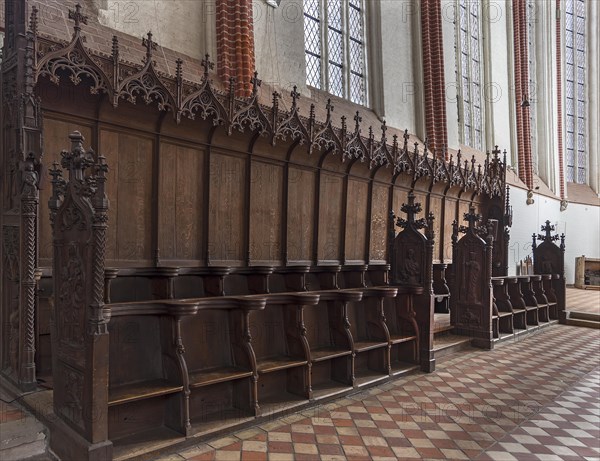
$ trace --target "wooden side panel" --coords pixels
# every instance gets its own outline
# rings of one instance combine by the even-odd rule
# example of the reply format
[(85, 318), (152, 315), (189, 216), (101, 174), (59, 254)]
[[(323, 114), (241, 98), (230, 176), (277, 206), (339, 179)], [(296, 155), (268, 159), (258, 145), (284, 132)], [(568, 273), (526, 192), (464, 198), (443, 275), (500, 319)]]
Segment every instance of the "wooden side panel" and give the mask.
[(291, 167), (290, 166), (288, 174), (288, 204), (287, 253), (289, 261), (302, 261), (306, 262), (311, 261), (314, 241), (314, 213), (316, 173), (312, 171)]
[(252, 164), (251, 175), (250, 220), (250, 261), (254, 263), (267, 262), (281, 263), (281, 238), (283, 170), (281, 166), (254, 161)]
[(100, 151), (107, 159), (110, 171), (107, 183), (107, 193), (111, 203), (109, 211), (109, 225), (107, 239), (107, 262), (112, 260), (121, 265), (136, 265), (149, 262), (152, 258), (152, 187), (153, 143), (152, 139), (105, 129), (100, 130)]
[(366, 262), (365, 248), (366, 248), (367, 229), (368, 195), (369, 188), (367, 182), (350, 179), (348, 183), (345, 238), (345, 260), (349, 262)]
[(210, 165), (209, 222), (209, 257), (212, 263), (228, 265), (242, 265), (245, 259), (244, 250), (244, 222), (246, 163), (245, 159), (215, 153), (211, 154)]
[(205, 260), (202, 249), (203, 235), (203, 228), (202, 223), (205, 204), (203, 193), (204, 178), (204, 151), (168, 143), (162, 143), (160, 147), (159, 172), (159, 223), (158, 240), (161, 260), (173, 260), (181, 262), (197, 263)]
[(457, 219), (456, 211), (457, 201), (456, 199), (446, 196), (445, 198), (444, 215), (445, 225), (443, 230), (444, 234), (444, 239), (443, 258), (445, 262), (450, 263), (452, 262), (452, 224), (455, 219)]
[[(44, 127), (44, 156), (43, 161), (46, 168), (42, 172), (39, 208), (39, 254), (41, 266), (51, 266), (51, 260), (53, 256), (52, 243), (52, 232), (49, 217), (48, 201), (52, 193), (52, 189), (49, 176), (47, 172), (55, 160), (60, 164), (60, 152), (64, 149), (70, 148), (70, 141), (67, 135), (76, 130), (80, 131), (85, 139), (85, 147), (91, 146), (91, 128), (80, 123), (76, 123), (68, 121), (62, 121), (44, 117), (43, 123)], [(63, 174), (67, 178), (67, 171)], [(106, 156), (104, 152), (101, 153)]]
[(443, 202), (442, 196), (430, 195), (430, 207), (429, 211), (433, 213), (434, 217), (434, 227), (435, 237), (434, 244), (433, 257), (434, 263), (438, 261), (442, 258), (441, 253), (441, 248), (443, 236), (442, 235)]
[(339, 262), (341, 250), (342, 221), (343, 219), (342, 211), (343, 195), (343, 177), (322, 172), (320, 180), (318, 238), (318, 260), (323, 262), (330, 261), (335, 261)]
[(387, 252), (387, 240), (389, 221), (389, 186), (375, 183), (373, 186), (372, 203), (371, 229), (370, 250), (370, 262), (382, 262), (386, 260)]

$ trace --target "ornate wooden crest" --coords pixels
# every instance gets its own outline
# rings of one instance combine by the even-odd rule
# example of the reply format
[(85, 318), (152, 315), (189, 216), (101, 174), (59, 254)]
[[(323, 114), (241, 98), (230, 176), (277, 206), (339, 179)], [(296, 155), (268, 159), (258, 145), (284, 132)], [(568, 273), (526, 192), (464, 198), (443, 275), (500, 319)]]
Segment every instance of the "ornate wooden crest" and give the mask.
[[(402, 205), (401, 211), (407, 214), (407, 219), (397, 218), (395, 225), (403, 229), (394, 237), (391, 252), (391, 283), (399, 285), (420, 286), (428, 289), (431, 285), (432, 273), (433, 223), (434, 218), (432, 213), (426, 218), (416, 219), (416, 215), (422, 211), (421, 203), (415, 203), (415, 195), (411, 191), (408, 196), (408, 203)], [(425, 236), (420, 230), (425, 228)]]
[[(471, 206), (469, 212), (464, 214), (464, 219), (468, 222), (468, 226), (459, 226), (457, 222), (453, 222), (453, 253), (451, 299), (451, 323), (460, 331), (465, 334), (471, 334), (486, 340), (491, 332), (491, 286), (493, 239), (494, 227), (497, 227), (497, 221), (493, 220), (488, 221), (487, 226), (478, 226), (481, 216), (475, 213), (475, 209)], [(465, 235), (458, 239), (459, 232)]]
[[(558, 274), (564, 277), (564, 262), (565, 240), (565, 235), (551, 234), (555, 230), (555, 226), (550, 224), (549, 219), (541, 229), (545, 234), (532, 234), (532, 244), (534, 263), (534, 272), (537, 274)], [(560, 240), (560, 247), (553, 242)], [(542, 241), (538, 246), (537, 241)]]

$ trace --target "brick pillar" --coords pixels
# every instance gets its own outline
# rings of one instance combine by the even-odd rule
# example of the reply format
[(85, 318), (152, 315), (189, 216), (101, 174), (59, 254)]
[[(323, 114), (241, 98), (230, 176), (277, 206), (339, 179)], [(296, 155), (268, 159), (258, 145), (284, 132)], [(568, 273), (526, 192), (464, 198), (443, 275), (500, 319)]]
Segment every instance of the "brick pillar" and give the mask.
[(250, 83), (255, 67), (253, 20), (252, 0), (216, 0), (217, 19), (216, 17), (218, 74), (226, 83), (233, 76), (236, 81), (236, 96), (249, 96), (252, 88)]
[[(521, 88), (522, 97), (529, 99), (529, 71), (528, 48), (528, 32), (526, 10), (526, 0), (519, 0), (520, 34), (520, 44), (521, 50), (520, 54), (521, 64), (521, 76), (522, 90)], [(531, 145), (530, 106), (525, 105), (521, 107), (522, 113), (523, 127), (525, 171), (525, 182), (530, 191), (533, 187), (533, 174)]]
[(421, 20), (423, 72), (424, 89), (425, 121), (426, 133), (429, 140), (429, 147), (440, 155), (443, 148), (447, 146), (446, 104), (445, 87), (441, 7), (440, 0), (422, 0), (421, 5)]
[(421, 20), (423, 73), (424, 109), (426, 134), (431, 148), (435, 148), (436, 143), (435, 120), (434, 96), (433, 75), (431, 49), (431, 28), (430, 26), (431, 20), (429, 12), (430, 8), (430, 1), (421, 1)]
[(521, 51), (521, 28), (519, 4), (519, 0), (513, 0), (513, 23), (514, 45), (514, 69), (515, 91), (516, 117), (517, 144), (518, 160), (518, 172), (519, 178), (525, 182), (525, 152), (524, 143), (523, 114), (521, 108), (521, 104), (523, 96), (522, 92)]
[(434, 79), (435, 97), (434, 101), (436, 120), (435, 118), (436, 141), (438, 151), (438, 155), (442, 155), (441, 149), (447, 148), (448, 143), (447, 138), (446, 98), (445, 89), (445, 77), (443, 48), (442, 21), (441, 3), (439, 0), (432, 3), (433, 14), (431, 27), (433, 36), (432, 43), (432, 52), (434, 75)]

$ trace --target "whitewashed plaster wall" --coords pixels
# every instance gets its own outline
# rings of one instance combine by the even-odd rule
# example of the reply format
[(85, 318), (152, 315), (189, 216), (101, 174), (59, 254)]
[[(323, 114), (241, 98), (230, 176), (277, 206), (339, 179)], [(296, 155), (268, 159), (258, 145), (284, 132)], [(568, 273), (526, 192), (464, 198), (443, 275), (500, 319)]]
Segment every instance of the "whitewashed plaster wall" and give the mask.
[(185, 54), (191, 57), (199, 59), (207, 52), (214, 57), (216, 53), (215, 41), (209, 38), (215, 34), (215, 13), (214, 0), (93, 0), (98, 9), (98, 16), (100, 23), (107, 26), (130, 35), (142, 38), (150, 30), (153, 34), (153, 39), (162, 46)]
[(513, 225), (511, 229), (511, 234), (509, 252), (509, 275), (516, 275), (516, 263), (532, 253), (532, 233), (540, 233), (540, 227), (548, 220), (555, 225), (557, 233), (565, 233), (566, 237), (565, 262), (565, 276), (568, 284), (574, 284), (575, 257), (584, 255), (591, 258), (600, 258), (600, 207), (575, 203), (570, 203), (565, 212), (560, 212), (560, 201), (542, 195), (534, 194), (534, 205), (525, 205), (527, 191), (514, 187), (511, 190), (511, 202), (513, 206)]
[(269, 6), (265, 0), (255, 0), (253, 4), (254, 18), (254, 32), (256, 68), (262, 81), (287, 92), (291, 91), (294, 85), (298, 85), (298, 91), (305, 96), (310, 96), (310, 91), (306, 84), (306, 69), (304, 49), (303, 9), (302, 0), (282, 0), (279, 7)]
[(380, 4), (381, 40), (382, 44), (381, 69), (383, 80), (383, 90), (381, 95), (383, 106), (383, 112), (388, 125), (403, 129), (407, 129), (412, 133), (417, 133), (417, 115), (415, 111), (415, 100), (419, 98), (422, 87), (421, 78), (416, 78), (415, 69), (419, 63), (414, 53), (420, 43), (420, 20), (418, 14), (418, 8), (411, 2), (392, 0), (381, 0)]

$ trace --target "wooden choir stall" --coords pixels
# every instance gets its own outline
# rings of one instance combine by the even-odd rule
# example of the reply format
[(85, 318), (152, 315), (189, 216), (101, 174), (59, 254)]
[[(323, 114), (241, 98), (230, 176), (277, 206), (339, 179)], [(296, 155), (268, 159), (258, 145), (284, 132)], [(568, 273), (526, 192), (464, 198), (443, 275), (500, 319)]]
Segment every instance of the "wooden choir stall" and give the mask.
[[(64, 460), (102, 460), (150, 456), (151, 451), (173, 443), (185, 443), (333, 398), (413, 372), (435, 370), (436, 318), (444, 317), (447, 331), (462, 335), (478, 347), (491, 348), (496, 340), (564, 318), (564, 237), (558, 249), (548, 227), (534, 251), (535, 275), (508, 278), (508, 238), (511, 219), (504, 158), (497, 148), (480, 162), (431, 150), (406, 132), (390, 135), (384, 121), (377, 135), (357, 111), (349, 128), (346, 115), (335, 121), (333, 100), (321, 108), (303, 100), (295, 87), (289, 94), (264, 95), (256, 73), (248, 97), (240, 97), (236, 81), (213, 81), (211, 60), (185, 62), (179, 54), (158, 47), (150, 34), (138, 43), (121, 33), (109, 45), (86, 39), (86, 33), (107, 33), (103, 26), (89, 22), (80, 6), (63, 12), (65, 23), (72, 20), (73, 32), (65, 37), (38, 20), (36, 8), (18, 1), (6, 14), (13, 24), (2, 61), (3, 106), (2, 197), (2, 374), (23, 391), (42, 383), (52, 389), (53, 417), (47, 419), (52, 449)], [(457, 225), (466, 216), (468, 227)]]

